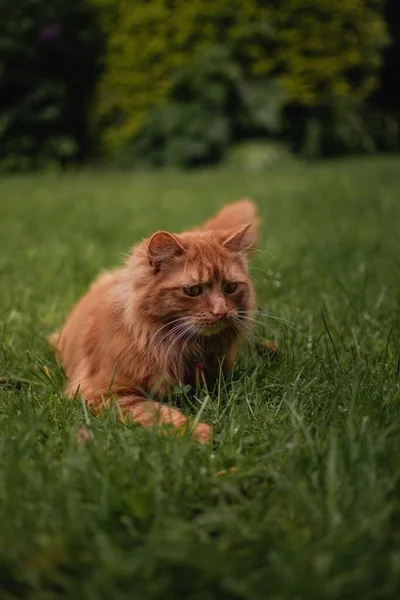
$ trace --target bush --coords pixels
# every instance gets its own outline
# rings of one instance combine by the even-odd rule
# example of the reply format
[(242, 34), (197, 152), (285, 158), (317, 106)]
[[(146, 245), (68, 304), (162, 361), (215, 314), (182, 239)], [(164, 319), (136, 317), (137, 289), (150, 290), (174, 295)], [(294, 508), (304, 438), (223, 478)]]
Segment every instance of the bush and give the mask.
[(173, 80), (170, 95), (169, 103), (151, 111), (146, 124), (132, 142), (129, 150), (125, 147), (121, 153), (124, 162), (145, 162), (155, 165), (175, 165), (192, 166), (219, 161), (230, 144), (237, 140), (256, 136), (273, 135), (280, 132), (280, 117), (284, 104), (284, 94), (274, 82), (246, 80), (241, 69), (225, 48), (216, 46), (204, 50), (196, 56), (191, 66), (181, 70)]
[(87, 114), (95, 82), (102, 37), (97, 22), (97, 13), (93, 6), (84, 0), (25, 0), (21, 3), (14, 0), (0, 0), (0, 170), (21, 170), (65, 162), (83, 156), (88, 149)]
[[(267, 13), (258, 0), (220, 0), (216, 3), (200, 0), (188, 1), (178, 0), (137, 0), (132, 4), (115, 0), (91, 0), (102, 8), (104, 26), (108, 36), (108, 41), (105, 73), (99, 86), (97, 108), (97, 117), (106, 149), (115, 150), (134, 138), (145, 124), (152, 109), (167, 103), (176, 73), (182, 69), (190, 66), (195, 56), (208, 45), (223, 44), (229, 39), (236, 40), (238, 47), (255, 33), (248, 26), (256, 23), (257, 19)], [(241, 53), (252, 49), (251, 45)]]
[(380, 16), (381, 0), (336, 0), (245, 0), (220, 0), (213, 2), (206, 0), (136, 0), (132, 3), (115, 0), (92, 0), (102, 11), (104, 28), (108, 36), (106, 69), (98, 90), (96, 116), (97, 123), (103, 132), (103, 142), (107, 150), (114, 151), (135, 138), (146, 123), (150, 112), (156, 107), (166, 104), (170, 97), (175, 75), (179, 69), (190, 67), (195, 56), (207, 46), (217, 44), (225, 46), (242, 69), (246, 79), (276, 77), (289, 97), (306, 106), (334, 103), (336, 100), (357, 101), (367, 97), (376, 84), (376, 73), (379, 67), (381, 49), (386, 40), (384, 23)]
[(365, 103), (351, 103), (343, 101), (331, 105), (308, 107), (292, 104), (285, 107), (284, 116), (283, 138), (287, 141), (293, 151), (311, 159), (331, 157), (346, 154), (356, 154), (375, 153), (381, 151), (398, 151), (400, 147), (400, 137), (399, 122), (389, 114), (373, 109)]

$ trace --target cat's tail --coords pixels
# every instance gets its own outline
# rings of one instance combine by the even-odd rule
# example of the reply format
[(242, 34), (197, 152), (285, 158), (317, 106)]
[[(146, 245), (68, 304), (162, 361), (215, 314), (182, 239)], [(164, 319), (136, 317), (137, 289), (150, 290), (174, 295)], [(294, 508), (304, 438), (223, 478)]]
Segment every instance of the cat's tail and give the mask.
[(253, 245), (256, 246), (258, 239), (258, 232), (260, 221), (258, 217), (256, 204), (251, 199), (242, 199), (225, 206), (212, 218), (205, 222), (198, 230), (209, 230), (232, 229), (251, 222), (253, 234)]

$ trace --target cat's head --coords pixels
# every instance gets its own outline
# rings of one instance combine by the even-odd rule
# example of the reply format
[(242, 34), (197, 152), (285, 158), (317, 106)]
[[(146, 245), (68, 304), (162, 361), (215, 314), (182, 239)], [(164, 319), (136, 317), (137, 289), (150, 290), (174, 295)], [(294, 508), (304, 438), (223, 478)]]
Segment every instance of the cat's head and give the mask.
[(162, 231), (157, 232), (139, 248), (131, 271), (138, 303), (135, 303), (141, 313), (159, 324), (170, 324), (178, 334), (185, 331), (202, 336), (212, 336), (224, 331), (239, 332), (246, 327), (246, 320), (254, 307), (254, 294), (248, 274), (247, 259), (249, 250), (253, 247), (254, 232), (250, 224), (231, 230), (193, 232), (176, 235)]

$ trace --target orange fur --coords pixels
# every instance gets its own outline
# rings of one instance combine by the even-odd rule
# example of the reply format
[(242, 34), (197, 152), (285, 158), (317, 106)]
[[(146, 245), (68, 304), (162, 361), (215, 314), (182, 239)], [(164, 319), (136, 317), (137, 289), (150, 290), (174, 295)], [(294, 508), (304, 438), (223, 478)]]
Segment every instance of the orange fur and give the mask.
[[(65, 369), (68, 379), (65, 390), (67, 395), (82, 394), (88, 405), (98, 410), (115, 395), (121, 411), (130, 414), (134, 421), (143, 425), (168, 424), (183, 430), (192, 424), (178, 409), (146, 399), (150, 394), (160, 400), (165, 397), (174, 385), (191, 381), (194, 365), (201, 363), (201, 374), (210, 384), (217, 379), (221, 365), (225, 374), (231, 370), (236, 354), (236, 349), (254, 309), (254, 292), (248, 276), (247, 253), (254, 246), (258, 223), (255, 206), (250, 200), (242, 200), (225, 207), (212, 219), (194, 231), (180, 234), (158, 232), (135, 246), (126, 264), (121, 268), (101, 274), (72, 310), (60, 332), (53, 334), (49, 339)], [(210, 440), (211, 428), (201, 422), (193, 431), (193, 436), (204, 444)], [(225, 282), (236, 283), (237, 288), (232, 292)], [(201, 293), (195, 297), (186, 295), (200, 289)]]
[(257, 216), (257, 212), (256, 205), (250, 199), (243, 199), (225, 206), (213, 217), (204, 223), (198, 230), (204, 230), (233, 229), (246, 223), (250, 223), (251, 227), (252, 247), (255, 247), (258, 241), (257, 234), (260, 222)]

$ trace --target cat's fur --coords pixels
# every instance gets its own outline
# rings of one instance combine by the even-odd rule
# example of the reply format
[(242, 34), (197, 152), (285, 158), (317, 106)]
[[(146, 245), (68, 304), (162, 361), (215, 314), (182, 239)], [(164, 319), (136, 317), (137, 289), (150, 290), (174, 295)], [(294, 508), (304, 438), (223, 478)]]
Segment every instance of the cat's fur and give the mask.
[[(247, 253), (255, 245), (258, 221), (255, 206), (250, 200), (242, 200), (225, 207), (214, 217), (197, 230), (180, 234), (157, 232), (134, 247), (124, 267), (100, 275), (73, 309), (60, 332), (49, 337), (67, 374), (66, 394), (72, 396), (79, 392), (95, 410), (99, 410), (115, 395), (122, 412), (131, 414), (133, 420), (143, 425), (169, 423), (183, 430), (190, 422), (178, 409), (148, 399), (149, 395), (158, 399), (164, 398), (175, 384), (192, 382), (197, 363), (200, 377), (211, 383), (217, 376), (221, 366), (225, 374), (232, 369), (237, 346), (254, 309), (254, 293), (247, 271)], [(207, 424), (199, 423), (192, 433), (195, 438), (205, 443), (209, 441), (211, 430)], [(188, 297), (183, 287), (207, 284), (198, 297)], [(237, 291), (226, 293), (225, 282), (237, 282)]]

